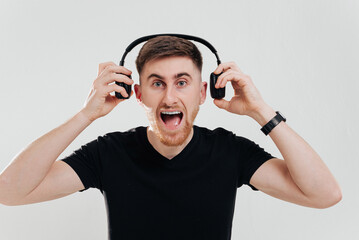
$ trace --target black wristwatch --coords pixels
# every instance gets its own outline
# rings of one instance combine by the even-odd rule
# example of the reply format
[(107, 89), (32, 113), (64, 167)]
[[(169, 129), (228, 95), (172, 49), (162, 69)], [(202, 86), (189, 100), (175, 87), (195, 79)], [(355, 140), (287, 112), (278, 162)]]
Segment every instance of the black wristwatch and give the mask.
[(269, 122), (262, 127), (261, 130), (265, 135), (268, 135), (272, 130), (275, 127), (282, 121), (286, 122), (286, 118), (278, 111), (276, 111), (276, 116), (272, 118)]

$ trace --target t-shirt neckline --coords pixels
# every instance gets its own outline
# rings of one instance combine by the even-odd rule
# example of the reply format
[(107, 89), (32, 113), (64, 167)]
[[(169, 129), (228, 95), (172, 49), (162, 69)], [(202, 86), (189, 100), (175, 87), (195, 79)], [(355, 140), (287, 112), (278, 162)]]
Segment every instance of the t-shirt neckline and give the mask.
[(145, 146), (149, 152), (151, 154), (158, 159), (166, 163), (171, 164), (178, 161), (180, 159), (184, 159), (187, 154), (193, 148), (199, 137), (197, 126), (193, 125), (193, 134), (192, 138), (188, 144), (187, 144), (183, 150), (171, 159), (169, 159), (158, 152), (152, 145), (149, 141), (148, 139), (147, 132), (147, 127), (142, 127), (141, 130), (141, 138)]

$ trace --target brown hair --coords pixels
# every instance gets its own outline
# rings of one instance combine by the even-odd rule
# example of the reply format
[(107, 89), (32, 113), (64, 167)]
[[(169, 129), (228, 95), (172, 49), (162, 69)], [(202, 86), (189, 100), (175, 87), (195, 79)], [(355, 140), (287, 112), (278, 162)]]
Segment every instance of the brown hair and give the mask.
[(186, 56), (192, 59), (193, 62), (201, 72), (202, 68), (202, 56), (200, 52), (196, 46), (190, 41), (181, 38), (170, 36), (160, 36), (151, 39), (146, 42), (141, 49), (137, 57), (136, 61), (136, 65), (138, 73), (141, 74), (142, 71), (145, 64), (151, 60), (156, 59), (173, 56)]

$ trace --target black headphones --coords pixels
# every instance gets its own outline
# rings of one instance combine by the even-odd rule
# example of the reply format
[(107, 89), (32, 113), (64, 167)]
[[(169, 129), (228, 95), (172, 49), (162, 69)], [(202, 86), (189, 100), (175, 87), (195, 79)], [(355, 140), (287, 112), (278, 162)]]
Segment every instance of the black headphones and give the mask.
[[(203, 39), (198, 37), (188, 35), (178, 34), (156, 34), (154, 35), (150, 35), (139, 38), (131, 43), (126, 49), (121, 59), (119, 66), (124, 66), (124, 62), (125, 58), (130, 51), (136, 46), (141, 43), (149, 40), (156, 37), (161, 36), (172, 36), (182, 38), (187, 40), (191, 40), (202, 43), (203, 44), (209, 48), (215, 55), (217, 60), (217, 64), (218, 66), (221, 62), (219, 58), (216, 50), (210, 43)], [(224, 97), (225, 95), (225, 87), (223, 88), (215, 88), (215, 85), (220, 74), (217, 75), (212, 72), (210, 76), (210, 89), (211, 97), (216, 99), (220, 99)], [(131, 93), (131, 85), (128, 85), (122, 82), (116, 82), (116, 84), (122, 87), (127, 91), (128, 97), (123, 97), (119, 92), (115, 92), (115, 96), (120, 99), (128, 99)], [(128, 77), (132, 78), (130, 74)]]

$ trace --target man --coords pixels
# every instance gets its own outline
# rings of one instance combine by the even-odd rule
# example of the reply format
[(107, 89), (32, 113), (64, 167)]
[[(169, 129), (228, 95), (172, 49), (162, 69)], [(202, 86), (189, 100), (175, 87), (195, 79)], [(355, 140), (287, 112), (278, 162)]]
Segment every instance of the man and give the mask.
[[(93, 187), (98, 188), (106, 199), (108, 214), (110, 239), (230, 239), (235, 199), (237, 188), (244, 184), (280, 199), (309, 207), (326, 208), (335, 204), (341, 199), (341, 191), (336, 181), (324, 163), (311, 147), (283, 121), (271, 128), (269, 133), (285, 160), (275, 158), (251, 141), (221, 128), (210, 130), (192, 124), (206, 97), (207, 82), (201, 82), (202, 57), (194, 44), (181, 38), (163, 36), (149, 40), (142, 48), (136, 61), (141, 83), (134, 87), (137, 100), (145, 110), (149, 120), (149, 127), (138, 127), (124, 133), (116, 132), (107, 134), (87, 144), (62, 161), (55, 161), (69, 144), (92, 122), (110, 112), (122, 101), (110, 94), (116, 91), (127, 97), (125, 89), (113, 82), (135, 83), (128, 76), (132, 71), (111, 62), (100, 64), (99, 71), (83, 109), (68, 121), (31, 143), (3, 172), (0, 179), (0, 202), (7, 205), (19, 205), (51, 200)], [(234, 63), (222, 63), (213, 73), (222, 73), (215, 87), (220, 88), (231, 82), (235, 95), (230, 101), (214, 100), (215, 105), (234, 114), (249, 116), (264, 127), (277, 113), (265, 103), (249, 76), (244, 74)]]

